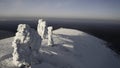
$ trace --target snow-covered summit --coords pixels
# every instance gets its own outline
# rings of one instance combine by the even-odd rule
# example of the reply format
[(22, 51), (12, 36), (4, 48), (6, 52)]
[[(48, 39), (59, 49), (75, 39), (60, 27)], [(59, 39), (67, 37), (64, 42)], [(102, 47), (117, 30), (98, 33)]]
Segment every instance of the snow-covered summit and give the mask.
[[(81, 31), (76, 30), (72, 29), (60, 28), (61, 29), (54, 30), (53, 33), (53, 39), (54, 43), (53, 47), (47, 46), (47, 39), (42, 40), (42, 42), (41, 47), (39, 51), (41, 63), (31, 66), (33, 68), (120, 68), (120, 62), (119, 58), (115, 56), (117, 54), (115, 53), (107, 47), (106, 46), (106, 42), (102, 40), (88, 34)], [(0, 67), (5, 68), (3, 67), (10, 68), (10, 67), (13, 68), (14, 66), (11, 62), (12, 58), (11, 53), (12, 55), (12, 45), (11, 47), (13, 37), (10, 38), (1, 40), (0, 41)]]

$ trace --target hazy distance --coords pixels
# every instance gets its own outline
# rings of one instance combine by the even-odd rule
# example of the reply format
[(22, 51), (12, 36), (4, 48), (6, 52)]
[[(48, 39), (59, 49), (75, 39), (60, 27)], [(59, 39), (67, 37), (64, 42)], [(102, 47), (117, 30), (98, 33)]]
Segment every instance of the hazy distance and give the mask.
[(120, 20), (120, 0), (0, 0), (0, 17), (1, 19), (10, 18), (21, 18), (34, 17), (32, 18), (39, 17), (44, 17), (61, 18), (74, 18), (91, 19), (97, 19), (114, 20)]

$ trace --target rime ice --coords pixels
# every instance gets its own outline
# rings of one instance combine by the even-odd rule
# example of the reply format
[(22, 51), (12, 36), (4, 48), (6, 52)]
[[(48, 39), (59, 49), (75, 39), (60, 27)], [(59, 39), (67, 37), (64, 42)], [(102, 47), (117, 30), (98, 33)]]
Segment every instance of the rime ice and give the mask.
[(53, 45), (53, 41), (52, 34), (53, 27), (51, 26), (49, 26), (48, 29), (48, 45), (51, 46)]
[(13, 63), (17, 66), (19, 67), (23, 65), (28, 66), (32, 64), (38, 63), (39, 62), (37, 58), (39, 56), (37, 54), (41, 44), (41, 39), (38, 34), (34, 29), (30, 28), (30, 26), (25, 24), (22, 24), (18, 25), (18, 27), (17, 32), (14, 38), (14, 41), (12, 43), (13, 48), (14, 48), (13, 52), (12, 56), (13, 54)]
[(39, 19), (38, 22), (37, 31), (39, 35), (40, 35), (42, 39), (45, 39), (45, 35), (46, 25), (46, 21), (44, 21), (41, 19)]

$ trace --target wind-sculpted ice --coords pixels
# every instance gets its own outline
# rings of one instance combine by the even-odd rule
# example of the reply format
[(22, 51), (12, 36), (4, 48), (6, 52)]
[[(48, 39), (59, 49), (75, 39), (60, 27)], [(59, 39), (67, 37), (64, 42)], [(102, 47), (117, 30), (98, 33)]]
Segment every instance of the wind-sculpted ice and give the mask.
[(45, 39), (46, 25), (46, 21), (44, 21), (41, 19), (39, 19), (38, 22), (37, 31), (39, 35), (40, 35), (42, 39)]
[(53, 28), (54, 27), (50, 26), (48, 28), (48, 45), (51, 46), (53, 45), (53, 40), (52, 36), (53, 32), (52, 33)]
[(33, 64), (39, 63), (38, 57), (39, 57), (38, 53), (41, 43), (41, 39), (37, 32), (38, 31), (33, 30), (35, 29), (30, 28), (30, 26), (25, 24), (19, 24), (17, 30), (17, 32), (14, 38), (14, 41), (12, 43), (13, 48), (14, 48), (13, 52), (12, 56), (13, 54), (13, 63), (17, 66), (19, 67), (24, 66), (29, 66)]

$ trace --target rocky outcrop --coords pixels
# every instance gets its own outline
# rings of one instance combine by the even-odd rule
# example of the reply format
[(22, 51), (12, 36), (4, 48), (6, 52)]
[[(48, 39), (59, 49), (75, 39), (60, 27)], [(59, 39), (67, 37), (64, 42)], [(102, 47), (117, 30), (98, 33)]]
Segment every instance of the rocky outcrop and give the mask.
[(45, 39), (46, 29), (46, 21), (44, 21), (41, 19), (39, 19), (38, 22), (37, 31), (39, 35), (40, 35), (42, 39)]
[(54, 27), (50, 26), (48, 28), (48, 46), (52, 46), (53, 44), (53, 40), (52, 36), (53, 32), (52, 33), (53, 28)]
[(14, 48), (13, 52), (12, 56), (13, 54), (13, 62), (16, 66), (20, 67), (24, 65), (25, 66), (29, 66), (33, 64), (39, 63), (39, 59), (37, 58), (40, 58), (38, 54), (39, 52), (38, 53), (41, 43), (41, 39), (39, 35), (38, 34), (34, 29), (30, 28), (30, 26), (25, 24), (19, 24), (17, 30), (17, 32), (14, 38), (14, 40), (12, 44), (13, 48)]

